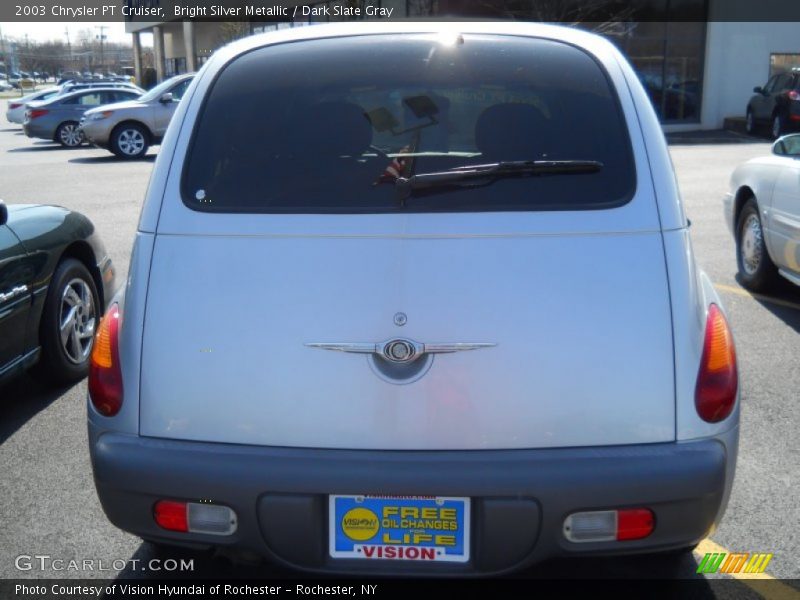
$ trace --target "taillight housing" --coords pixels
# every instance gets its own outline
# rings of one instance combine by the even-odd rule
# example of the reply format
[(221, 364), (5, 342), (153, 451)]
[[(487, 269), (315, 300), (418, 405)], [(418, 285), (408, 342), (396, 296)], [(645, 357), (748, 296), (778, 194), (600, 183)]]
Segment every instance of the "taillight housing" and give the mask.
[(574, 543), (581, 543), (638, 540), (649, 536), (654, 531), (656, 524), (654, 514), (649, 508), (635, 508), (579, 512), (570, 514), (565, 520), (563, 526), (563, 533), (567, 540)]
[(121, 408), (123, 400), (123, 392), (122, 377), (119, 356), (119, 333), (122, 316), (118, 304), (114, 303), (110, 306), (102, 320), (95, 336), (90, 362), (88, 386), (90, 399), (97, 412), (104, 416), (115, 416)]
[(28, 110), (28, 115), (29, 119), (33, 119), (46, 115), (50, 111), (43, 109), (33, 109), (29, 111)]
[(238, 519), (235, 511), (227, 506), (205, 502), (188, 502), (164, 499), (156, 502), (153, 511), (153, 517), (156, 523), (162, 528), (170, 531), (196, 533), (225, 536), (233, 534), (237, 528)]
[(800, 101), (800, 93), (796, 90), (792, 90), (788, 92), (788, 98), (793, 101)]
[(722, 421), (730, 415), (734, 409), (738, 386), (738, 375), (736, 355), (732, 334), (723, 313), (716, 304), (711, 304), (708, 309), (703, 351), (696, 384), (695, 397), (696, 410), (702, 419), (711, 423)]

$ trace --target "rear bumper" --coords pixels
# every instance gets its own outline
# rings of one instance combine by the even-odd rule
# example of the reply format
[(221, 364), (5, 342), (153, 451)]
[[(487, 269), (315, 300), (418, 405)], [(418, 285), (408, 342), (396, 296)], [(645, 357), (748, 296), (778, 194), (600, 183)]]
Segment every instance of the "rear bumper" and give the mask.
[(50, 126), (41, 126), (35, 121), (28, 121), (23, 124), (23, 129), (26, 136), (32, 138), (38, 138), (50, 140), (54, 140), (55, 132)]
[[(90, 422), (90, 447), (97, 491), (108, 518), (119, 528), (152, 540), (236, 547), (296, 568), (336, 573), (496, 573), (517, 569), (551, 557), (597, 554), (623, 554), (672, 549), (694, 544), (710, 533), (724, 510), (733, 476), (738, 427), (720, 438), (680, 443), (573, 449), (415, 452), (326, 450), (257, 447), (164, 440), (113, 433), (99, 433)], [(472, 498), (472, 550), (469, 564), (398, 563), (393, 561), (337, 561), (328, 557), (327, 494), (364, 494), (468, 496)], [(647, 506), (656, 514), (656, 529), (648, 539), (622, 542), (571, 543), (562, 535), (563, 520), (574, 511), (624, 507)], [(206, 499), (232, 507), (238, 514), (239, 529), (231, 536), (173, 533), (160, 529), (152, 519), (153, 504), (163, 498), (191, 500)]]

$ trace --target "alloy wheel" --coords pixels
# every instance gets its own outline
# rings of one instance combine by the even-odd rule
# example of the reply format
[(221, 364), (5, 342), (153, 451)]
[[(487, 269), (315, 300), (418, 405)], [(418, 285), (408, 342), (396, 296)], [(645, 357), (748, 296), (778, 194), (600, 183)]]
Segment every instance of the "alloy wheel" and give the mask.
[(84, 279), (74, 278), (66, 285), (62, 294), (59, 318), (60, 338), (62, 347), (68, 360), (74, 364), (84, 363), (90, 354), (96, 325), (96, 312), (92, 292)]
[(143, 151), (145, 144), (145, 140), (143, 134), (137, 129), (132, 128), (121, 131), (118, 138), (118, 146), (121, 152), (129, 156), (137, 156)]
[(82, 133), (78, 130), (78, 126), (74, 124), (67, 124), (61, 127), (60, 140), (64, 145), (71, 147), (79, 146), (82, 142)]

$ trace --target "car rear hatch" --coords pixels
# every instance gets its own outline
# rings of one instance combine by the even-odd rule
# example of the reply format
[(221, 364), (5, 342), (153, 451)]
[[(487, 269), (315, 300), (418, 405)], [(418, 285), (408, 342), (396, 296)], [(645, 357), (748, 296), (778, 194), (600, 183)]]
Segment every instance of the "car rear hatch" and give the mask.
[[(505, 44), (501, 64), (492, 37), (465, 36), (464, 48), (477, 50), (441, 64), (440, 69), (482, 74), (488, 84), (475, 94), (469, 79), (434, 77), (423, 94), (410, 83), (421, 77), (406, 65), (438, 51), (427, 37), (387, 36), (384, 44), (369, 45), (377, 69), (381, 59), (397, 61), (393, 85), (375, 93), (325, 69), (369, 54), (361, 39), (307, 42), (251, 52), (219, 75), (200, 115), (184, 172), (169, 178), (153, 253), (143, 337), (140, 410), (142, 436), (288, 447), (398, 449), (481, 449), (595, 446), (662, 442), (675, 439), (673, 354), (669, 292), (655, 198), (643, 159), (641, 136), (625, 113), (631, 98), (616, 95), (606, 73), (582, 51), (555, 42), (519, 39)], [(599, 160), (600, 172), (492, 176), (407, 192), (398, 191), (395, 176), (449, 171), (463, 163), (473, 165), (519, 160)], [(326, 89), (330, 97), (308, 101), (269, 92), (301, 85), (296, 73)], [(541, 85), (533, 92), (503, 83), (517, 71), (515, 61), (525, 63)], [(393, 362), (380, 353), (394, 351), (424, 353), (410, 363)], [(563, 144), (568, 122), (580, 138)], [(229, 110), (230, 92), (241, 98), (236, 112)], [(581, 109), (588, 101), (594, 106), (591, 116)]]

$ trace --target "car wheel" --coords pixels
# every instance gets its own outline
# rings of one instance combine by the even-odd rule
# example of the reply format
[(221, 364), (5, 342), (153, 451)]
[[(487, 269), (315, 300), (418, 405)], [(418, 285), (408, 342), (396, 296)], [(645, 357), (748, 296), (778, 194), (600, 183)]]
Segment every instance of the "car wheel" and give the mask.
[(41, 358), (37, 366), (37, 371), (51, 381), (59, 383), (73, 383), (87, 376), (95, 329), (99, 323), (101, 309), (97, 289), (93, 278), (84, 264), (74, 258), (67, 258), (60, 263), (52, 277), (45, 301), (40, 327)]
[(75, 122), (67, 122), (60, 124), (56, 132), (56, 139), (62, 146), (70, 148), (78, 147), (84, 142), (83, 133), (78, 129), (79, 125)]
[(785, 124), (783, 115), (779, 114), (774, 115), (772, 122), (771, 131), (773, 139), (776, 139), (782, 135), (785, 129)]
[(129, 159), (141, 158), (145, 155), (149, 146), (147, 133), (141, 125), (133, 124), (126, 124), (116, 128), (112, 134), (111, 141), (111, 149), (114, 154), (120, 158)]
[(748, 108), (746, 115), (745, 124), (745, 128), (747, 133), (751, 135), (755, 133), (756, 126), (754, 114), (752, 109)]
[(775, 281), (777, 270), (770, 258), (766, 246), (758, 206), (755, 199), (751, 198), (745, 204), (740, 214), (737, 224), (737, 237), (736, 242), (738, 271), (742, 284), (747, 288), (753, 291), (761, 291), (766, 289)]

